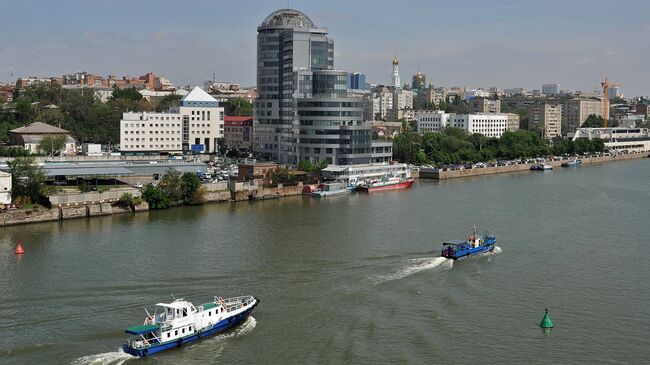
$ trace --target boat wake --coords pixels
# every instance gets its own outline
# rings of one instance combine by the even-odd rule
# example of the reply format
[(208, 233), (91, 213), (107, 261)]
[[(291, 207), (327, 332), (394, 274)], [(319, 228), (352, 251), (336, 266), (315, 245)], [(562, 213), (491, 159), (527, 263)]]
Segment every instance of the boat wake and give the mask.
[(442, 257), (435, 257), (433, 258), (419, 258), (410, 260), (408, 265), (402, 268), (393, 274), (385, 275), (381, 275), (375, 278), (374, 283), (377, 284), (401, 279), (420, 272), (437, 268), (446, 269), (451, 269), (453, 266), (453, 260)]
[(235, 329), (233, 331), (216, 336), (216, 338), (221, 339), (243, 336), (248, 334), (253, 331), (257, 324), (256, 319), (252, 315), (247, 318), (247, 320), (242, 323)]
[(109, 352), (85, 356), (79, 358), (72, 362), (73, 365), (121, 365), (125, 362), (130, 359), (134, 359), (136, 358), (122, 351), (121, 347), (118, 351), (113, 352)]

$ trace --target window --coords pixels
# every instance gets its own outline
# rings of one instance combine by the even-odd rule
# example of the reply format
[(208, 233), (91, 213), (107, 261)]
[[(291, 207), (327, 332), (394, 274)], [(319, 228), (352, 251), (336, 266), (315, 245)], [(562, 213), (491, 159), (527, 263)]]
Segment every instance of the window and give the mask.
[(182, 329), (182, 334), (186, 333), (185, 332), (185, 328)]
[(178, 330), (175, 330), (175, 336), (179, 335), (178, 334)]
[(171, 336), (171, 332), (167, 332), (167, 338), (170, 338)]

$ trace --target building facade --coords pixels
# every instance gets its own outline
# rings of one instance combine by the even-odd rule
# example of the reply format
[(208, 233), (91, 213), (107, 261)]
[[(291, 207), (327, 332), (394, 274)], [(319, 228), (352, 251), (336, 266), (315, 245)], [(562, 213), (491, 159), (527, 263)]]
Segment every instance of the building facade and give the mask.
[(179, 107), (170, 108), (168, 112), (159, 113), (141, 112), (124, 112), (120, 125), (120, 147), (122, 153), (191, 153), (215, 153), (218, 149), (217, 139), (224, 137), (224, 109), (218, 106), (218, 102), (212, 97), (200, 88), (196, 87), (182, 99)]
[(250, 150), (252, 146), (253, 134), (253, 117), (239, 116), (224, 116), (224, 143), (227, 148), (232, 148)]
[(347, 87), (348, 89), (357, 90), (367, 90), (366, 78), (365, 74), (355, 72), (353, 73), (348, 73), (347, 78)]
[(69, 131), (41, 122), (36, 122), (11, 130), (10, 129), (11, 145), (23, 146), (27, 150), (35, 154), (41, 152), (45, 152), (49, 153), (51, 151), (40, 151), (40, 146), (43, 139), (49, 136), (61, 136), (65, 137), (65, 143), (63, 148), (60, 152), (64, 155), (70, 155), (76, 153), (76, 142)]
[(352, 98), (348, 96), (348, 72), (334, 70), (333, 53), (334, 41), (328, 37), (325, 29), (316, 26), (305, 14), (293, 9), (281, 9), (270, 14), (258, 28), (257, 78), (258, 92), (254, 107), (255, 112), (253, 149), (256, 154), (283, 164), (295, 164), (302, 160), (317, 162), (327, 161), (331, 164), (346, 164), (369, 163), (372, 159), (372, 128), (363, 122), (364, 107), (362, 98)]
[(561, 136), (562, 105), (558, 104), (544, 103), (538, 103), (528, 106), (528, 130), (541, 130), (544, 138), (551, 139)]
[(0, 204), (10, 204), (12, 200), (11, 194), (12, 188), (12, 176), (10, 172), (0, 171)]
[(392, 84), (393, 88), (401, 88), (401, 82), (399, 72), (399, 61), (396, 55), (395, 56), (392, 61)]
[(471, 112), (476, 113), (501, 113), (501, 101), (498, 99), (491, 99), (484, 97), (473, 98), (468, 100), (468, 106)]
[(417, 118), (417, 127), (418, 133), (422, 134), (428, 132), (438, 133), (447, 127), (451, 127), (463, 129), (469, 134), (479, 133), (487, 137), (496, 138), (500, 138), (505, 131), (518, 130), (519, 117), (515, 114), (508, 114), (504, 113), (494, 114), (481, 113), (467, 114), (451, 114), (440, 111), (433, 111), (420, 113)]
[(571, 99), (566, 99), (562, 106), (562, 111), (564, 124), (562, 132), (566, 133), (569, 132), (573, 132), (583, 124), (589, 115), (603, 116), (603, 103), (601, 99), (593, 97), (591, 98), (576, 97)]
[(545, 95), (555, 95), (559, 94), (560, 88), (560, 84), (558, 83), (551, 83), (547, 84), (543, 84), (542, 87), (541, 93)]
[(574, 141), (579, 138), (587, 138), (590, 140), (597, 138), (604, 140), (605, 148), (611, 151), (626, 152), (650, 152), (650, 130), (646, 128), (580, 128), (568, 135)]

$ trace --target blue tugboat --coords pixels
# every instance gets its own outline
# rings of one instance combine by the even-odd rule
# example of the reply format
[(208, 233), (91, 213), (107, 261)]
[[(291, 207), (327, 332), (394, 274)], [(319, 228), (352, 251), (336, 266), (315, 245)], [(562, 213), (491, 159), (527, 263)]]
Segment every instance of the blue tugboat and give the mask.
[(488, 234), (478, 235), (476, 227), (474, 225), (472, 234), (465, 240), (455, 240), (444, 242), (442, 247), (441, 256), (447, 258), (455, 260), (463, 257), (481, 253), (490, 252), (494, 250), (496, 243), (496, 235)]

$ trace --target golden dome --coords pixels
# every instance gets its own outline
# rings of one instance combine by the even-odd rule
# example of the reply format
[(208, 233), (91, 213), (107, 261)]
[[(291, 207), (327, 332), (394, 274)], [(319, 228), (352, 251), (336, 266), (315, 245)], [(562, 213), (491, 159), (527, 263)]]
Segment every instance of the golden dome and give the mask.
[(394, 65), (398, 65), (399, 63), (399, 61), (397, 57), (395, 56), (393, 60), (392, 59), (392, 64)]

